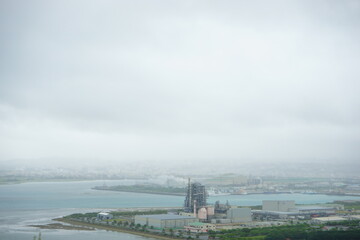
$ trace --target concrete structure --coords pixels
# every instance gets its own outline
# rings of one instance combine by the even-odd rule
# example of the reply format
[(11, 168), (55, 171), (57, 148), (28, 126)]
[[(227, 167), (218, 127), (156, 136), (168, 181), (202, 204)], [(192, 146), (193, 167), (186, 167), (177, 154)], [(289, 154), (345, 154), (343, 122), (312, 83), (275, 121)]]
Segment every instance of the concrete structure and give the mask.
[(309, 219), (314, 216), (318, 217), (322, 217), (326, 216), (333, 215), (336, 213), (336, 206), (332, 207), (327, 207), (316, 205), (314, 206), (299, 206), (294, 208), (288, 209), (291, 211), (276, 211), (256, 210), (252, 210), (253, 216), (257, 219), (265, 219), (263, 218), (272, 219), (287, 219), (292, 218), (305, 219)]
[(254, 219), (266, 219), (270, 220), (271, 219), (283, 219), (294, 218), (300, 214), (297, 212), (286, 212), (272, 211), (256, 210), (252, 210), (252, 213), (254, 217)]
[(227, 212), (227, 219), (230, 219), (232, 223), (247, 222), (253, 221), (252, 220), (251, 213), (251, 209), (249, 208), (230, 208)]
[(206, 208), (208, 216), (213, 216), (215, 214), (215, 210), (213, 206), (207, 206)]
[(291, 210), (295, 208), (295, 201), (293, 200), (263, 200), (262, 205), (262, 210), (269, 211), (289, 212), (291, 212)]
[(97, 214), (97, 219), (101, 220), (105, 220), (112, 219), (113, 217), (113, 215), (107, 212), (101, 212)]
[(191, 223), (187, 226), (184, 227), (186, 231), (189, 231), (195, 233), (205, 233), (209, 231), (210, 230), (215, 231), (216, 229), (216, 225), (208, 223), (196, 222), (192, 222), (194, 223)]
[(197, 217), (202, 220), (206, 220), (207, 218), (207, 210), (204, 206), (202, 209), (201, 207), (198, 211)]
[(184, 216), (169, 214), (160, 214), (158, 215), (136, 215), (135, 218), (135, 224), (145, 225), (152, 226), (156, 228), (183, 228), (183, 227), (188, 225), (193, 222), (198, 222), (198, 219), (194, 217), (188, 216)]

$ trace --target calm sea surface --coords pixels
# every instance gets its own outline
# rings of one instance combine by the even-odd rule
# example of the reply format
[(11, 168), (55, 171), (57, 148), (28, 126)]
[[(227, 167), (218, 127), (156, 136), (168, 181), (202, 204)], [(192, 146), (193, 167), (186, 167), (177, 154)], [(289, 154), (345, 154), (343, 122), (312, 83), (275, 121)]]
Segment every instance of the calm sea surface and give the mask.
[[(53, 182), (27, 183), (11, 185), (0, 185), (0, 239), (19, 240), (32, 240), (33, 236), (37, 234), (40, 230), (27, 225), (36, 224), (42, 224), (51, 223), (51, 219), (72, 213), (81, 212), (99, 211), (104, 209), (111, 208), (152, 207), (179, 207), (183, 205), (184, 197), (133, 193), (116, 192), (92, 190), (91, 187), (102, 185), (105, 181), (85, 181), (83, 182)], [(212, 203), (218, 200), (224, 203), (228, 200), (230, 204), (235, 205), (249, 206), (254, 205), (261, 205), (262, 200), (295, 200), (299, 204), (310, 204), (331, 202), (335, 200), (354, 199), (359, 199), (359, 197), (353, 197), (318, 195), (292, 194), (259, 194), (257, 195), (237, 195), (210, 197), (207, 202)], [(115, 239), (136, 240), (149, 238), (114, 232), (100, 231), (49, 230), (41, 230), (43, 240), (60, 240), (75, 239), (79, 240), (106, 239), (110, 240)], [(124, 181), (106, 181), (107, 185), (129, 184), (131, 181), (122, 180)]]

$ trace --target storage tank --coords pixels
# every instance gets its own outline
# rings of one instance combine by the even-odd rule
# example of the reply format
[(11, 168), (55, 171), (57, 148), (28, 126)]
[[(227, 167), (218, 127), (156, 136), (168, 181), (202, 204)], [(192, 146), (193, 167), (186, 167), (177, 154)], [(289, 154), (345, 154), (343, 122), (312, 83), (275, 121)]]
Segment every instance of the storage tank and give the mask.
[(201, 219), (206, 220), (207, 218), (207, 212), (206, 208), (202, 207), (204, 208), (200, 208), (198, 211), (198, 218)]
[(215, 210), (214, 207), (210, 206), (206, 207), (207, 211), (207, 215), (210, 216), (214, 215), (215, 214)]

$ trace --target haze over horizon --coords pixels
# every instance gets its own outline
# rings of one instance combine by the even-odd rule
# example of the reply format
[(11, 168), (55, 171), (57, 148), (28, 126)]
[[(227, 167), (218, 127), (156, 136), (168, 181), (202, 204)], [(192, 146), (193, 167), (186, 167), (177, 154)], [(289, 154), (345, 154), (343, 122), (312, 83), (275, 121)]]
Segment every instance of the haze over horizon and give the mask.
[(155, 161), (160, 164), (164, 163), (197, 161), (203, 163), (219, 161), (223, 164), (235, 162), (280, 163), (324, 162), (358, 164), (360, 153), (360, 66), (360, 1), (209, 1), (110, 1), (0, 0), (0, 159), (0, 163), (16, 160), (52, 164), (87, 164), (141, 162)]

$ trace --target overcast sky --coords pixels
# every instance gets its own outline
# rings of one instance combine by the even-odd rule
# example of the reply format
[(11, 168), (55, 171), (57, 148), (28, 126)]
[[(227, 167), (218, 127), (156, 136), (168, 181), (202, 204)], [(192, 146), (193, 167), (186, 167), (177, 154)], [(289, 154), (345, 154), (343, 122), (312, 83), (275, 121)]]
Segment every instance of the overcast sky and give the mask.
[(117, 1), (0, 0), (0, 161), (19, 159), (54, 162), (99, 162), (103, 160), (114, 162), (159, 160), (171, 162), (184, 160), (209, 161), (255, 161), (260, 162), (297, 161), (340, 161), (355, 162), (360, 160), (360, 1), (287, 1), (223, 1), (164, 1), (137, 0)]

